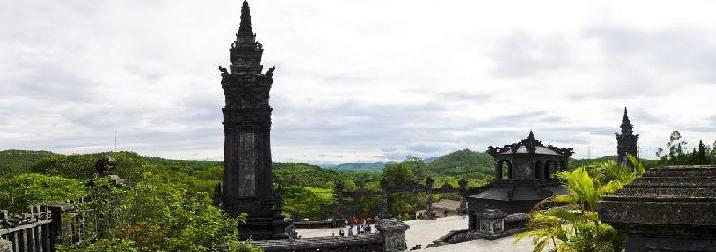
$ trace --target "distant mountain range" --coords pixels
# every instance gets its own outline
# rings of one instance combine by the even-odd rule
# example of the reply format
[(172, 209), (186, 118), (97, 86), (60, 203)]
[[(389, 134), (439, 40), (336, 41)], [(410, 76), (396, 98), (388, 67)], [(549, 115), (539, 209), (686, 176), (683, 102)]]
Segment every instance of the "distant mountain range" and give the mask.
[(326, 165), (322, 165), (322, 168), (330, 169), (343, 170), (381, 170), (385, 167), (386, 163), (384, 162), (373, 162), (365, 163), (357, 162), (355, 163), (346, 163)]
[[(319, 166), (322, 168), (328, 169), (345, 170), (382, 170), (388, 162), (349, 162), (351, 163), (329, 164), (323, 164)], [(427, 163), (431, 163), (440, 158), (441, 157), (430, 157), (422, 160)]]

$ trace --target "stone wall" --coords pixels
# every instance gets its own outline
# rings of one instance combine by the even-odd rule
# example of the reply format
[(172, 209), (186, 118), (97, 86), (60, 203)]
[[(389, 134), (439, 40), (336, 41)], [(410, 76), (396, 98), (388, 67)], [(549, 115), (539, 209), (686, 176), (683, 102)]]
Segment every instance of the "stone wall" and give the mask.
[(648, 170), (644, 175), (613, 194), (605, 196), (603, 201), (599, 203), (598, 211), (603, 222), (611, 224), (625, 237), (625, 248), (627, 252), (644, 251), (716, 251), (716, 166), (666, 166)]
[(405, 231), (410, 227), (398, 219), (380, 219), (375, 227), (381, 232), (375, 234), (340, 236), (336, 236), (296, 239), (286, 239), (274, 240), (254, 241), (253, 244), (264, 249), (267, 252), (285, 252), (332, 251), (380, 252), (394, 252), (407, 250), (407, 246), (405, 240)]

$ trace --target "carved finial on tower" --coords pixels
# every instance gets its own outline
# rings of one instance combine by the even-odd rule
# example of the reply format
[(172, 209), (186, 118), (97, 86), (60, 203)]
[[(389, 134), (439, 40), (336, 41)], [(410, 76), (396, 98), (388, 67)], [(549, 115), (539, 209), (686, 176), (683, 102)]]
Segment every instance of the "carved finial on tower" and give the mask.
[(244, 1), (242, 6), (241, 13), (241, 20), (239, 29), (239, 33), (242, 34), (253, 34), (252, 29), (251, 21), (250, 8), (247, 1)]
[(622, 122), (621, 126), (622, 132), (622, 134), (630, 134), (632, 133), (632, 129), (633, 127), (628, 116), (627, 109), (625, 106), (624, 110)]
[(530, 130), (529, 134), (527, 139), (531, 141), (534, 141), (535, 139), (534, 134), (532, 130)]

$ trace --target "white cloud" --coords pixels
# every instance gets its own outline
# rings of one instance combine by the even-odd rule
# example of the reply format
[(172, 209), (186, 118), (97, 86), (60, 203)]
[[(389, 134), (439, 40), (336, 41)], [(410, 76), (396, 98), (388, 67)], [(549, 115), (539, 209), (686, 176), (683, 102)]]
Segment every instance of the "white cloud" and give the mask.
[[(616, 151), (613, 133), (619, 128), (622, 106), (629, 106), (644, 155), (651, 156), (673, 130), (680, 130), (691, 142), (716, 140), (712, 95), (716, 93), (716, 80), (712, 70), (716, 61), (716, 18), (710, 12), (716, 3), (705, 1), (660, 2), (646, 1), (490, 1), (396, 1), (263, 0), (251, 1), (254, 30), (265, 47), (264, 66), (277, 65), (271, 101), (274, 108), (273, 155), (276, 160), (326, 162), (387, 160), (409, 155), (432, 156), (467, 147), (481, 150), (490, 145), (503, 145), (524, 138), (531, 128), (544, 143), (575, 148), (577, 157), (611, 155)], [(119, 147), (150, 155), (191, 159), (222, 159), (221, 110), (223, 99), (216, 66), (228, 63), (228, 49), (238, 25), (241, 1), (79, 1), (0, 1), (0, 63), (0, 148), (47, 149), (66, 153), (100, 151), (112, 148), (114, 130), (118, 132)]]

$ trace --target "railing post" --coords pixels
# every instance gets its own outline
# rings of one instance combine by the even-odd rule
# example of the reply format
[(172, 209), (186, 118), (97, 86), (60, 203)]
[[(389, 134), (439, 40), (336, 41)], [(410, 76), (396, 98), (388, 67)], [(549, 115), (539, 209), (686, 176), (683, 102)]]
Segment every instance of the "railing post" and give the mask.
[(460, 206), (458, 210), (460, 215), (467, 214), (467, 207), (468, 209), (467, 202), (467, 197), (469, 196), (468, 187), (468, 182), (467, 180), (463, 178), (458, 181), (459, 187), (459, 192), (461, 196), (461, 201)]
[(51, 222), (49, 226), (49, 244), (50, 252), (54, 252), (57, 245), (63, 243), (63, 228), (66, 223), (63, 223), (63, 219), (62, 216), (66, 209), (64, 204), (58, 204), (56, 205), (52, 205), (47, 207), (50, 212), (50, 216)]
[(381, 197), (382, 201), (381, 202), (381, 206), (379, 214), (379, 217), (383, 218), (387, 218), (390, 217), (389, 208), (389, 196), (390, 198), (388, 184), (387, 180), (384, 178), (382, 179), (381, 180)]
[(434, 181), (435, 180), (430, 177), (429, 176), (426, 180), (426, 189), (425, 187), (426, 195), (426, 215), (426, 219), (431, 220), (436, 219), (436, 215), (434, 211), (432, 197), (432, 193), (433, 189)]
[(384, 242), (383, 247), (385, 252), (392, 252), (403, 251), (407, 250), (407, 247), (405, 239), (405, 231), (410, 228), (410, 226), (395, 218), (389, 219), (380, 219), (376, 227), (384, 238), (383, 241)]
[(334, 224), (333, 222), (334, 227), (343, 227), (344, 215), (343, 217), (344, 209), (344, 182), (340, 179), (336, 181), (334, 189), (334, 195), (337, 200), (337, 206), (334, 219)]

